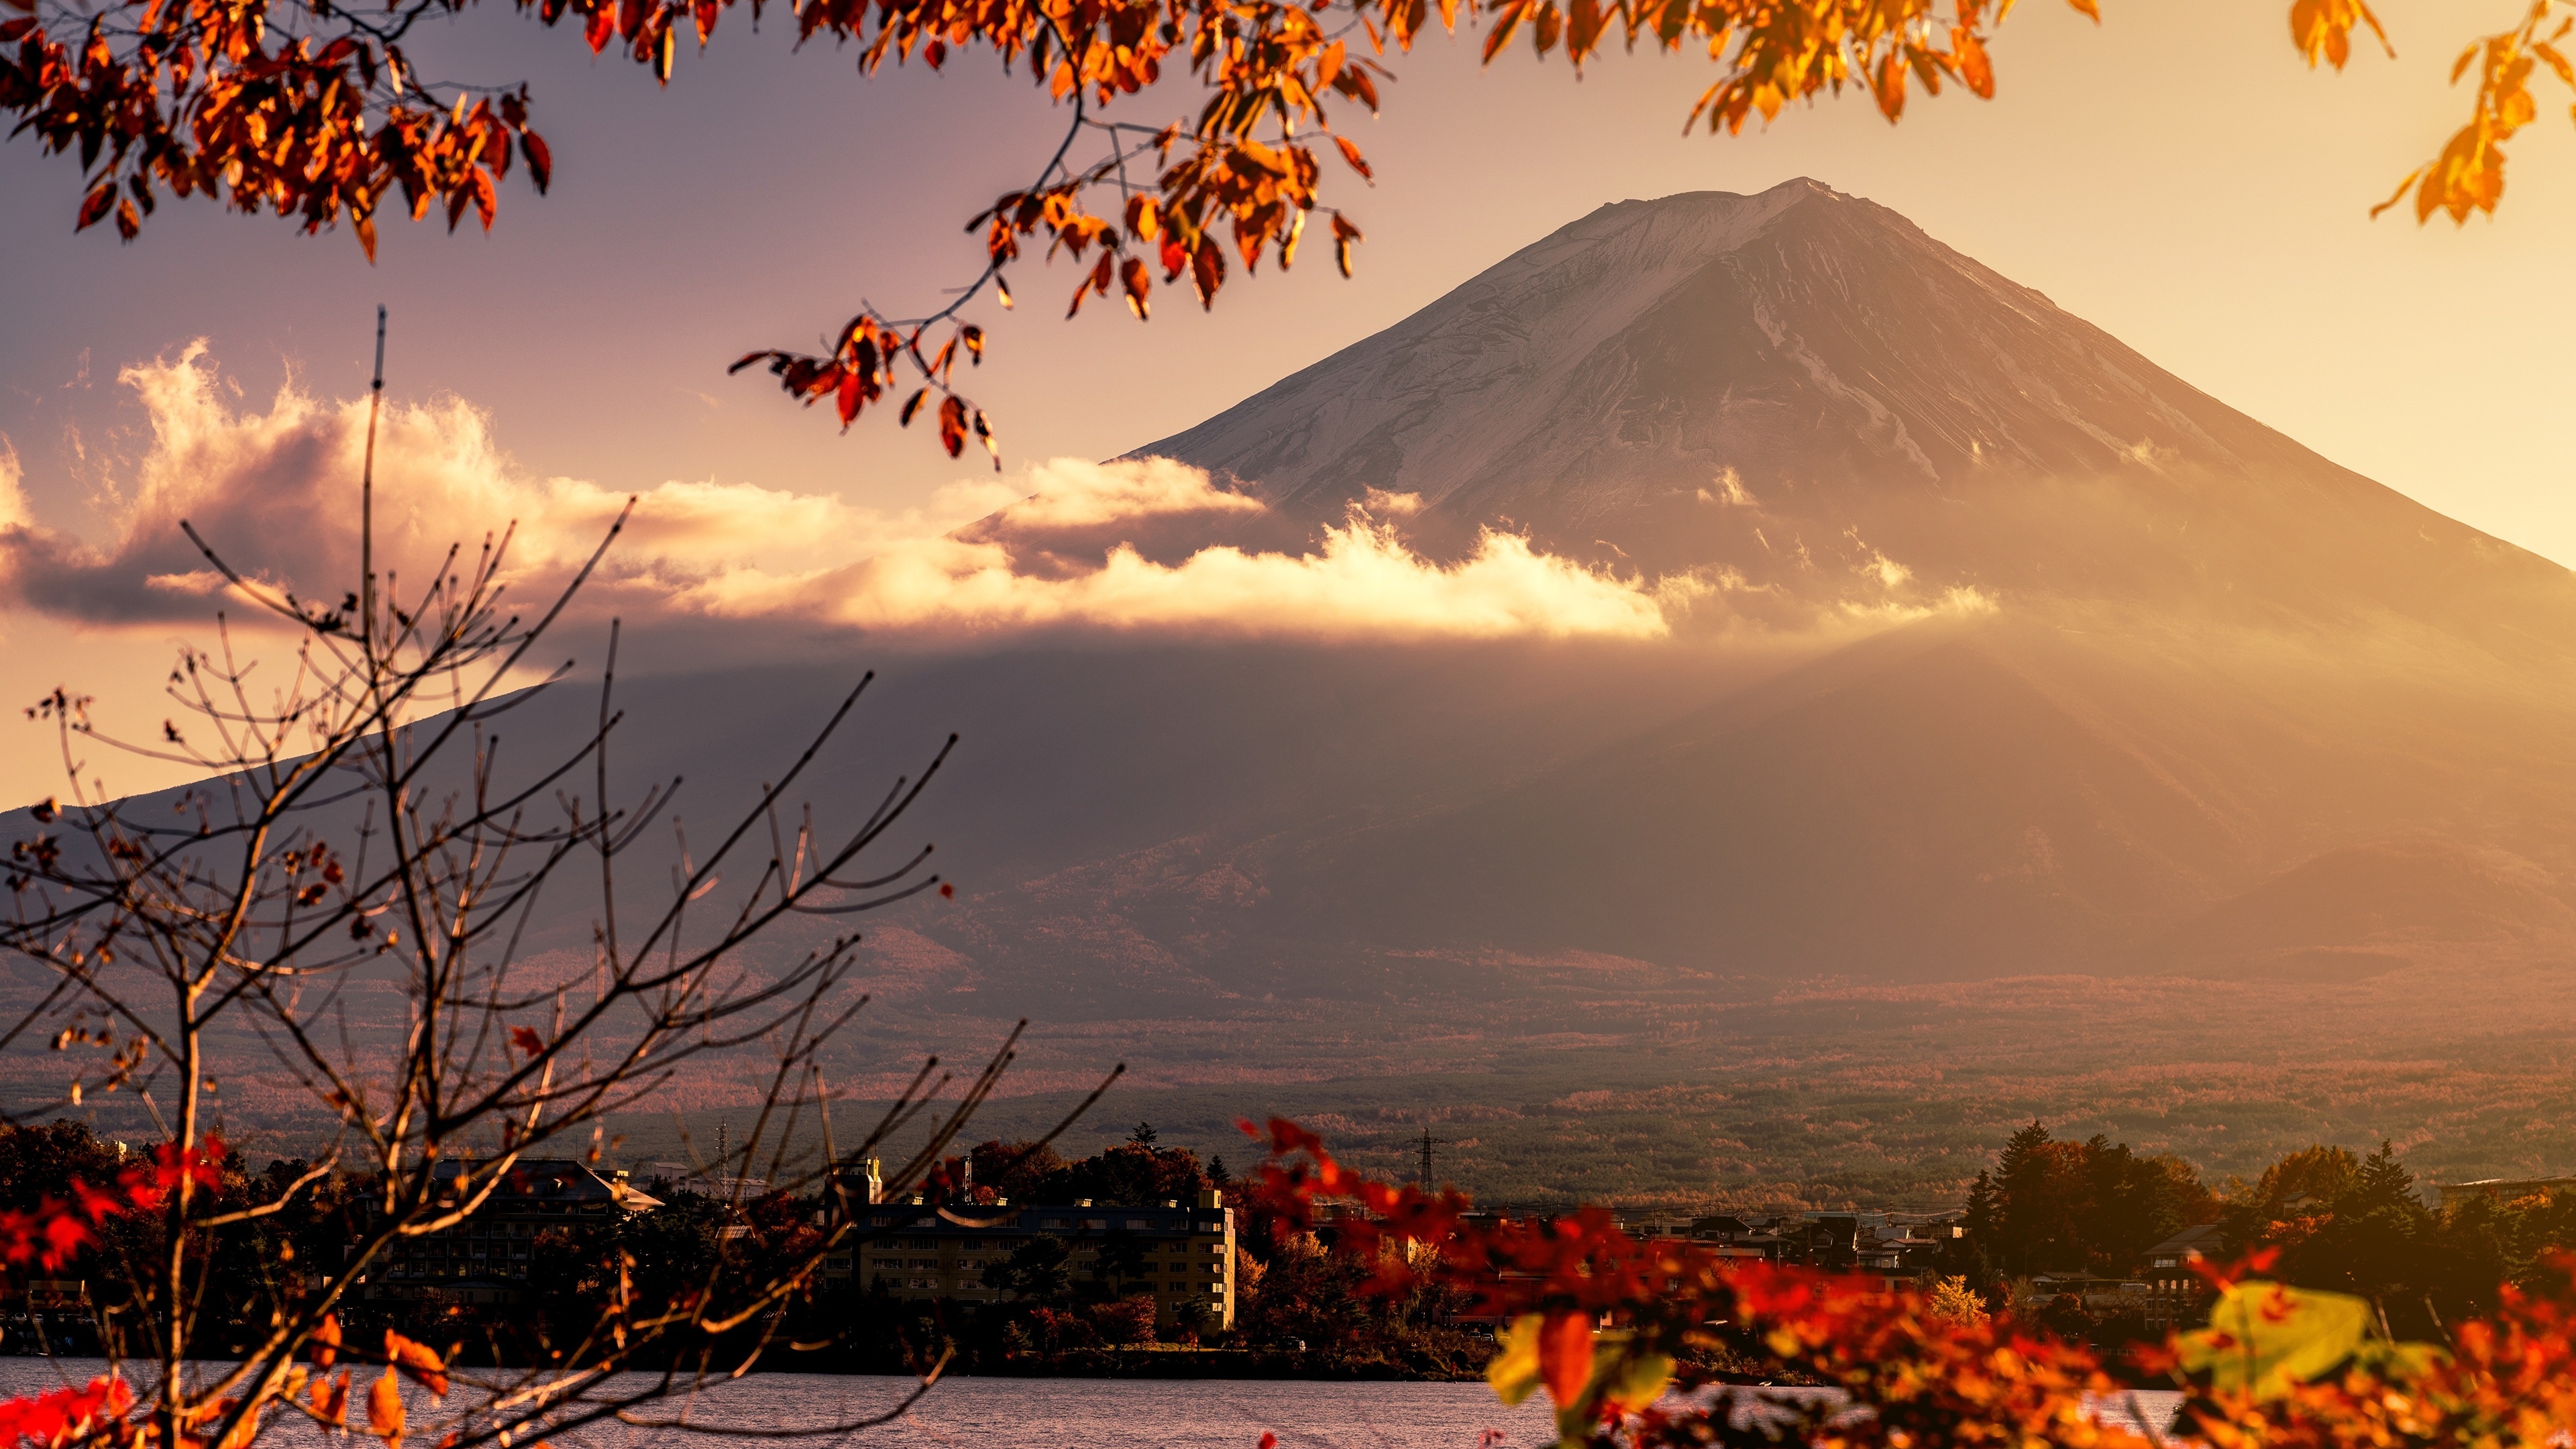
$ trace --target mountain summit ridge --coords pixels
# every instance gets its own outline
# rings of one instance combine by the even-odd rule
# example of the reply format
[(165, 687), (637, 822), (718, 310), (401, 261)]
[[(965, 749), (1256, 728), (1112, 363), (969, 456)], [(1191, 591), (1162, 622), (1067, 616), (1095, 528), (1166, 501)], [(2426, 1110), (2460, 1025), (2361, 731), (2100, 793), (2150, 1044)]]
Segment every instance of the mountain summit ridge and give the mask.
[(1139, 449), (1227, 476), (1283, 513), (1328, 522), (1377, 493), (1417, 495), (1426, 506), (1410, 523), (1432, 550), (1464, 548), (1480, 527), (1505, 526), (1568, 554), (1650, 571), (1717, 569), (1754, 592), (1837, 608), (1854, 573), (1905, 574), (1917, 588), (2300, 613), (2385, 609), (2483, 628), (2445, 592), (2467, 580), (2480, 610), (2497, 606), (2496, 589), (2552, 615), (2553, 647), (2576, 649), (2576, 595), (2564, 570), (2420, 506), (2224, 404), (2049, 299), (1938, 241), (1893, 210), (1801, 177), (1757, 194), (1699, 192), (1605, 205), (1507, 257), (1394, 326), (1315, 363), (1196, 426)]
[[(1783, 400), (1741, 395), (1742, 388), (1799, 379), (1699, 370), (1679, 375), (1644, 375), (1639, 368), (1723, 341), (1771, 356), (1846, 411), (1837, 443), (1878, 434), (1876, 451), (1926, 482), (1956, 484), (1975, 471), (2019, 460), (2038, 467), (2116, 469), (2156, 463), (2158, 452), (2227, 468), (2255, 462), (2218, 434), (2261, 428), (2047, 299), (1933, 239), (1895, 211), (1802, 177), (1760, 193), (1694, 192), (1608, 204), (1517, 251), (1390, 328), (1304, 369), (1195, 427), (1137, 450), (1232, 473), (1272, 502), (1293, 502), (1353, 481), (1443, 505), (1465, 488), (1492, 495), (1499, 481), (1476, 476), (1541, 434), (1594, 433), (1564, 408), (1522, 409), (1518, 428), (1487, 426), (1485, 443), (1444, 455), (1406, 441), (1454, 441), (1423, 405), (1454, 411), (1475, 394), (1573, 385), (1580, 404), (1642, 391), (1661, 403), (1715, 405), (1721, 431), (1691, 438), (1713, 470), (1734, 465), (1749, 486), (1764, 471), (1796, 466), (1738, 438)], [(2093, 408), (2066, 406), (2061, 419), (2090, 440), (2089, 455), (2058, 440), (2017, 440), (1998, 417), (1927, 429), (1906, 418), (1972, 378), (1893, 378), (1873, 365), (1958, 348), (1957, 333), (1991, 329), (1997, 314), (2055, 333), (2053, 350), (2082, 355), (2151, 400), (2152, 429), (2105, 428)], [(1985, 369), (2012, 382), (1995, 396), (2054, 397), (2059, 385), (2027, 365), (2023, 349), (1989, 346)], [(1627, 441), (1649, 441), (1658, 431), (1629, 398), (1617, 421)], [(1911, 336), (1826, 337), (1835, 329), (1902, 321)], [(1818, 344), (1863, 343), (1857, 355), (1827, 359)], [(1717, 397), (1693, 396), (1691, 384), (1714, 382)], [(2200, 417), (2214, 408), (2226, 415), (2216, 430)]]

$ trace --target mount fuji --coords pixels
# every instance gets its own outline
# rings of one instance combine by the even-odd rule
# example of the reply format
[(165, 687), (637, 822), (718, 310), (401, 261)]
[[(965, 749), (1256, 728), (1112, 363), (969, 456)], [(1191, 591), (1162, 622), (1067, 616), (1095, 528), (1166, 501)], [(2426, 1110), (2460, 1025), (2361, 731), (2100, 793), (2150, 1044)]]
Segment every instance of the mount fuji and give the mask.
[[(1225, 1148), (1232, 1118), (1275, 1106), (1323, 1123), (1363, 1162), (1440, 1122), (1460, 1180), (1483, 1191), (1688, 1196), (1794, 1181), (1855, 1198), (1945, 1189), (2030, 1115), (2246, 1173), (2308, 1141), (2417, 1141), (2419, 1170), (2496, 1175), (2576, 1166), (2576, 1112), (2559, 1059), (2576, 980), (2576, 575), (2331, 463), (1870, 202), (1801, 180), (1753, 196), (1701, 193), (1606, 206), (1507, 258), (1415, 314), (1136, 454), (1203, 467), (1267, 506), (1196, 519), (1153, 551), (1311, 536), (1357, 509), (1432, 557), (1464, 555), (1491, 529), (1628, 576), (1688, 581), (1694, 599), (1662, 641), (1307, 644), (1123, 636), (888, 657), (872, 739), (966, 738), (921, 814), (960, 895), (872, 922), (872, 1025), (832, 1079), (863, 1087), (1033, 1017), (1011, 1090), (1038, 1094), (1030, 1124), (1118, 1057), (1168, 1138)], [(619, 747), (640, 778), (688, 770), (699, 800), (752, 791), (745, 730), (817, 715), (836, 684), (803, 666), (753, 665), (626, 686), (628, 713), (664, 725)], [(881, 773), (825, 763), (816, 792), (872, 802)], [(674, 1109), (715, 1111), (735, 1088), (715, 1079), (672, 1084)]]

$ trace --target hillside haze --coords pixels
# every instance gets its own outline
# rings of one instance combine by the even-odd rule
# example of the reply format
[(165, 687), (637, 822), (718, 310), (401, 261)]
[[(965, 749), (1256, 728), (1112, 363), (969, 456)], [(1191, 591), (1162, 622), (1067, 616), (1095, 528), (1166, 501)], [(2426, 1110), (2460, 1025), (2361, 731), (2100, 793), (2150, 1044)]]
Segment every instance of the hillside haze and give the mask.
[(1149, 449), (1232, 476), (1275, 505), (1321, 518), (1384, 493), (1418, 495), (1428, 538), (1505, 525), (1634, 568), (1714, 573), (1728, 614), (1778, 627), (1842, 615), (1946, 614), (1623, 740), (1618, 748), (1441, 815), (1316, 848), (1289, 870), (1302, 894), (1351, 901), (1378, 934), (1422, 947), (1476, 934), (1750, 971), (1830, 970), (1877, 977), (2076, 968), (2323, 972), (2414, 959), (2394, 943), (2563, 939), (2566, 666), (2576, 637), (2576, 595), (2566, 570), (2425, 509), (2220, 404), (2044, 298), (1932, 240), (1893, 212), (1802, 179), (1753, 197), (1699, 194), (1607, 206), (1503, 262), (1412, 317)]
[[(1874, 204), (1801, 180), (1755, 196), (1704, 193), (1609, 205), (1516, 253), (1404, 321), (1145, 449), (1228, 478), (1268, 508), (1164, 522), (1137, 546), (1160, 558), (1215, 544), (1299, 547), (1358, 510), (1433, 556), (1463, 555), (1488, 528), (1693, 594), (1661, 642), (1306, 645), (1151, 637), (1029, 638), (961, 654), (850, 647), (847, 664), (643, 676), (625, 691), (632, 779), (688, 773), (692, 822), (732, 809), (861, 666), (884, 668), (855, 744), (818, 765), (821, 804), (861, 809), (951, 727), (966, 740), (917, 819), (961, 893), (875, 921), (871, 1015), (830, 1069), (843, 1084), (891, 1082), (918, 1049), (966, 1055), (1023, 1014), (1037, 1019), (1013, 1090), (1062, 1094), (1121, 1057), (1134, 1068), (1116, 1121), (1151, 1114), (1171, 1139), (1224, 1149), (1233, 1117), (1290, 1110), (1392, 1166), (1404, 1135), (1441, 1123), (1459, 1180), (1490, 1193), (1939, 1197), (2029, 1116), (2244, 1173), (2310, 1140), (2395, 1141), (2447, 1177), (2576, 1168), (2560, 1042), (2576, 992), (2576, 579), (2317, 456)], [(520, 735), (571, 735), (596, 699), (565, 695), (512, 718)], [(749, 1090), (712, 1070), (666, 1094), (703, 1121)], [(1016, 538), (1032, 515), (1004, 509), (969, 536)], [(1066, 559), (1120, 541), (1083, 533), (1052, 546)], [(587, 925), (565, 917), (553, 944), (577, 952)]]

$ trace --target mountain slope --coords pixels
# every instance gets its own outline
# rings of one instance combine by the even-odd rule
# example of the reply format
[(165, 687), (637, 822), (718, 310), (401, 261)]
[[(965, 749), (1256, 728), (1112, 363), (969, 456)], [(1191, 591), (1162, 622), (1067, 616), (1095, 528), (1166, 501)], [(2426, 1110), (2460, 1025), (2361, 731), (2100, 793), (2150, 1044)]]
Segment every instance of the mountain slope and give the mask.
[[(2557, 566), (2442, 517), (2279, 436), (1875, 205), (1802, 181), (1753, 197), (1694, 195), (1604, 207), (1417, 313), (1149, 451), (1229, 473), (1270, 508), (1158, 519), (1150, 539), (1043, 530), (1009, 509), (966, 532), (1070, 571), (1122, 540), (1167, 561), (1214, 543), (1283, 548), (1359, 503), (1436, 554), (1500, 527), (1623, 571), (1696, 574), (1707, 593), (1664, 642), (1306, 645), (1145, 633), (924, 654), (855, 646), (832, 665), (630, 676), (617, 759), (635, 781), (684, 773), (693, 830), (749, 802), (791, 736), (865, 666), (885, 671), (850, 737), (804, 779), (826, 817), (864, 812), (952, 728), (965, 742), (905, 827), (960, 889), (868, 921), (875, 1004), (824, 1067), (863, 1093), (902, 1080), (921, 1050), (969, 1051), (1034, 1017), (1010, 1091), (1084, 1090), (1112, 1060), (1216, 1122), (1306, 1102), (1340, 1138), (1381, 1146), (1440, 1121), (1466, 1178), (1503, 1193), (1552, 1176), (1535, 1151), (1734, 1190), (1828, 1173), (1860, 1195), (1950, 1183), (2031, 1115), (2251, 1172), (2285, 1146), (2476, 1130), (2441, 1159), (2472, 1175), (2576, 1167), (2576, 1115), (2549, 1109), (2576, 959), (2576, 579)], [(596, 704), (568, 695), (510, 716), (515, 760), (584, 728)], [(744, 1089), (712, 1070), (670, 1084), (674, 1109), (718, 1111)], [(357, 1040), (399, 1040), (403, 1003), (386, 991), (351, 1007)], [(578, 951), (588, 925), (570, 914), (535, 928), (543, 946)], [(31, 1094), (53, 1066), (23, 1054), (4, 1062)], [(655, 842), (630, 862), (650, 882), (673, 847)]]
[(1512, 256), (1414, 315), (1186, 431), (1137, 450), (1201, 465), (1307, 517), (1333, 517), (1373, 489), (1422, 497), (1426, 537), (1453, 547), (1479, 527), (1507, 520), (1558, 547), (1653, 570), (1732, 569), (1743, 607), (1844, 602), (1860, 580), (1904, 580), (1912, 598), (1959, 586), (2087, 600), (2120, 599), (2325, 622), (2388, 610), (2496, 639), (2513, 632), (2495, 616), (2543, 607), (2550, 650), (2576, 639), (2576, 594), (2565, 571), (2459, 524), (2338, 466), (2189, 386), (2090, 324), (1935, 241), (1887, 209), (1800, 179), (1753, 197), (1700, 193), (1607, 206)]

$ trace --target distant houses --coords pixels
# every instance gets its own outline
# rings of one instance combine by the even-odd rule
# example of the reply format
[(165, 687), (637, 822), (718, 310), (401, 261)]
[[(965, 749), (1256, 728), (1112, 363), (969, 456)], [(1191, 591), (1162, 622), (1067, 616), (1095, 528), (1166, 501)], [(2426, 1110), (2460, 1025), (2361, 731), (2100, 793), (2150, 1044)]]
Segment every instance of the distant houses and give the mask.
[(1877, 1210), (1806, 1210), (1765, 1215), (1722, 1214), (1685, 1217), (1648, 1211), (1623, 1214), (1619, 1220), (1622, 1230), (1638, 1238), (1689, 1241), (1723, 1258), (1740, 1258), (1883, 1276), (1892, 1285), (1911, 1282), (1933, 1270), (1942, 1253), (1965, 1234), (1960, 1210), (1908, 1213)]

